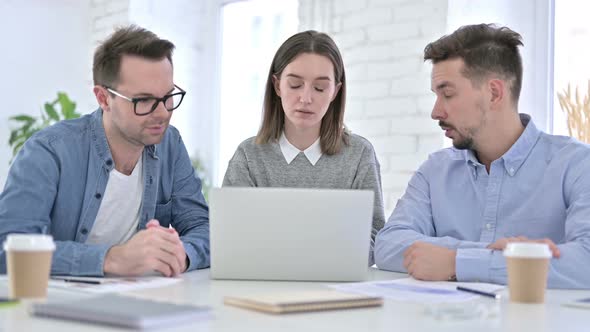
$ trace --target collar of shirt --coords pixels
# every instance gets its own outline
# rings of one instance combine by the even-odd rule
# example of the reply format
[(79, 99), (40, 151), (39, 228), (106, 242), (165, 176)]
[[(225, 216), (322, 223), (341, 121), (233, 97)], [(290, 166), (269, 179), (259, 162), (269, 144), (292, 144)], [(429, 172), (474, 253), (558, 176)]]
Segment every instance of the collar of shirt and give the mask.
[[(525, 128), (523, 132), (517, 140), (501, 158), (504, 162), (504, 166), (507, 172), (510, 176), (514, 176), (522, 165), (539, 138), (541, 132), (537, 129), (529, 114), (519, 114), (521, 122)], [(472, 150), (464, 150), (464, 157), (468, 164), (473, 165), (481, 165)]]
[(320, 144), (320, 137), (309, 147), (303, 151), (301, 151), (290, 143), (283, 132), (279, 140), (279, 145), (283, 155), (288, 164), (290, 164), (300, 152), (303, 152), (306, 157), (311, 164), (315, 166), (315, 165), (322, 156), (322, 152)]

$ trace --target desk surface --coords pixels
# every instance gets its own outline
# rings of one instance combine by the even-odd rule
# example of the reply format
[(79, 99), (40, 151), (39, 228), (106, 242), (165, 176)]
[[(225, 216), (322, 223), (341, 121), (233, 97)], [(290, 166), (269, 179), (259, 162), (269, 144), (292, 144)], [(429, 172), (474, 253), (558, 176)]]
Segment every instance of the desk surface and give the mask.
[[(490, 318), (475, 320), (437, 320), (433, 316), (426, 314), (424, 305), (386, 300), (383, 307), (362, 309), (295, 314), (276, 316), (223, 305), (223, 297), (230, 295), (247, 295), (253, 292), (321, 289), (326, 283), (304, 282), (274, 282), (252, 281), (209, 280), (209, 270), (201, 270), (184, 274), (182, 282), (167, 287), (129, 292), (154, 299), (211, 306), (213, 310), (213, 318), (190, 325), (176, 325), (164, 331), (302, 331), (375, 331), (450, 331), (454, 332), (467, 331), (530, 331), (535, 332), (558, 331), (590, 331), (590, 310), (564, 307), (561, 303), (584, 297), (590, 297), (590, 291), (556, 290), (547, 290), (546, 304), (536, 305), (512, 304), (507, 301), (507, 295), (500, 301), (484, 298), (460, 304), (467, 306), (481, 305), (493, 310), (497, 314)], [(0, 331), (41, 331), (50, 332), (87, 331), (116, 331), (121, 329), (106, 328), (102, 326), (50, 319), (33, 317), (28, 314), (26, 304), (13, 307), (0, 308)], [(371, 269), (370, 280), (385, 280), (405, 277), (405, 274), (393, 273)], [(81, 296), (64, 290), (49, 289), (49, 299), (76, 297)]]

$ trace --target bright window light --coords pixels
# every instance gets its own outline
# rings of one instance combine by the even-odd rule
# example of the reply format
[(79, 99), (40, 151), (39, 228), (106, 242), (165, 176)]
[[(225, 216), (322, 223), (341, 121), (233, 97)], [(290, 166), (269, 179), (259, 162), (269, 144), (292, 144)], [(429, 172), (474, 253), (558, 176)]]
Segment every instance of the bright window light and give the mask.
[(222, 12), (222, 42), (220, 112), (219, 164), (217, 184), (221, 185), (228, 163), (240, 143), (247, 138), (256, 135), (261, 121), (263, 97), (266, 80), (272, 59), (277, 49), (285, 39), (297, 32), (298, 20), (297, 0), (252, 0), (230, 3), (224, 6)]

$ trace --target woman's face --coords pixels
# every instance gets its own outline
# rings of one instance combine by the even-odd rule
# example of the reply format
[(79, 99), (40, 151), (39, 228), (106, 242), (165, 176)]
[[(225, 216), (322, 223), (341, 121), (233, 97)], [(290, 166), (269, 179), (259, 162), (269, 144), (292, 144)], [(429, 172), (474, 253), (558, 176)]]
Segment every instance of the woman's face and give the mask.
[(335, 82), (334, 71), (334, 67), (330, 59), (321, 55), (310, 53), (302, 53), (287, 65), (279, 77), (273, 76), (273, 81), (276, 93), (280, 98), (285, 114), (285, 126), (300, 130), (320, 129), (322, 119), (328, 109), (330, 104), (338, 94), (341, 84)]

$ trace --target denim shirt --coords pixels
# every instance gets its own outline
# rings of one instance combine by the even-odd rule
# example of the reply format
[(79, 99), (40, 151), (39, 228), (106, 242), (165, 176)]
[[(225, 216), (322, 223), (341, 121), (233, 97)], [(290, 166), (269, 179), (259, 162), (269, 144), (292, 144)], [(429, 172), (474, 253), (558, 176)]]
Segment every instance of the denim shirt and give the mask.
[(486, 249), (489, 244), (506, 237), (525, 236), (531, 239), (549, 238), (559, 247), (561, 256), (551, 260), (549, 271), (548, 286), (552, 288), (590, 288), (590, 252), (590, 147), (569, 137), (549, 135), (538, 130), (528, 115), (520, 114), (525, 129), (519, 138), (503, 156), (492, 162), (488, 173), (484, 165), (479, 162), (472, 151), (449, 148), (433, 153), (413, 176), (404, 195), (398, 202), (389, 220), (377, 236), (375, 247), (375, 263), (382, 269), (406, 272), (403, 263), (403, 253), (414, 241), (422, 241), (456, 250), (456, 276), (459, 281), (479, 281), (506, 284), (506, 263), (501, 251)]
[[(48, 233), (53, 236), (57, 247), (53, 255), (51, 274), (103, 276), (104, 257), (110, 246), (104, 245), (85, 244), (95, 221), (109, 177), (114, 165), (102, 122), (102, 109), (74, 120), (63, 121), (32, 136), (24, 145), (11, 166), (4, 190), (0, 195), (0, 244), (9, 233)], [(178, 231), (189, 260), (188, 270), (209, 267), (209, 230), (208, 207), (201, 192), (201, 183), (194, 170), (185, 147), (177, 129), (169, 126), (160, 144), (145, 147), (143, 154), (144, 189), (138, 231), (146, 228), (146, 222), (155, 217), (164, 228), (171, 225)], [(0, 272), (6, 273), (6, 257), (3, 247), (0, 252)]]

